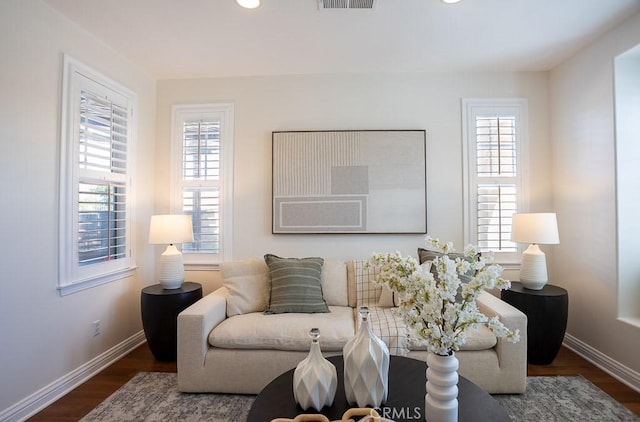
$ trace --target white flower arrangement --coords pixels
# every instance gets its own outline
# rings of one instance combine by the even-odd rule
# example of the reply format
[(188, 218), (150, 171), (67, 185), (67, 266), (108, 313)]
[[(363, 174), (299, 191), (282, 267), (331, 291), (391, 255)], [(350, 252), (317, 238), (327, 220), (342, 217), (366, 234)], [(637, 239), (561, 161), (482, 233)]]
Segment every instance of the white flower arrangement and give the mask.
[[(466, 341), (465, 329), (470, 328), (477, 328), (479, 324), (485, 324), (498, 337), (504, 338), (514, 343), (519, 341), (519, 330), (511, 331), (496, 317), (489, 318), (478, 310), (476, 301), (482, 290), (497, 288), (501, 290), (510, 288), (510, 282), (501, 277), (502, 269), (499, 265), (493, 263), (493, 255), (484, 253), (480, 256), (475, 246), (469, 244), (464, 251), (464, 258), (459, 257), (452, 259), (447, 255), (454, 252), (453, 243), (442, 243), (437, 239), (426, 236), (427, 249), (442, 253), (442, 257), (436, 257), (431, 264), (435, 269), (435, 278), (428, 266), (419, 264), (414, 257), (402, 257), (400, 253), (374, 253), (366, 265), (378, 269), (379, 273), (376, 281), (387, 285), (398, 297), (398, 311), (405, 321), (411, 333), (421, 344), (425, 344), (430, 352), (445, 356), (459, 350)], [(461, 282), (460, 276), (473, 272), (469, 282)]]

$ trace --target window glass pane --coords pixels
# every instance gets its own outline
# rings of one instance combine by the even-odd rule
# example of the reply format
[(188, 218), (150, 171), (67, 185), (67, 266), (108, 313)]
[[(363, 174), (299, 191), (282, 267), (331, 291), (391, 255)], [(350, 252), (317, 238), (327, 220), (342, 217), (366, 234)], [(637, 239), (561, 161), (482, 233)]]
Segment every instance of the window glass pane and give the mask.
[(477, 173), (478, 177), (516, 176), (516, 154), (515, 117), (476, 117), (476, 127)]
[(202, 122), (198, 121), (196, 122), (184, 122), (183, 127), (183, 180), (203, 180), (207, 181), (216, 180), (220, 180), (220, 121), (210, 121)]
[(125, 185), (120, 183), (102, 183), (80, 182), (79, 187), (78, 220), (78, 262), (80, 266), (111, 260), (123, 258), (126, 256), (126, 212), (125, 208), (126, 196)]
[(127, 142), (127, 109), (117, 105), (105, 98), (83, 89), (80, 96), (80, 116), (79, 151), (78, 162), (79, 168), (105, 172), (122, 174), (126, 174)]
[(182, 212), (192, 216), (194, 239), (194, 243), (183, 244), (183, 252), (200, 253), (220, 253), (220, 189), (217, 187), (193, 187), (193, 188), (183, 188)]
[(518, 245), (510, 241), (512, 216), (517, 210), (516, 184), (479, 184), (477, 192), (477, 214), (478, 246), (481, 251), (486, 251), (515, 252)]

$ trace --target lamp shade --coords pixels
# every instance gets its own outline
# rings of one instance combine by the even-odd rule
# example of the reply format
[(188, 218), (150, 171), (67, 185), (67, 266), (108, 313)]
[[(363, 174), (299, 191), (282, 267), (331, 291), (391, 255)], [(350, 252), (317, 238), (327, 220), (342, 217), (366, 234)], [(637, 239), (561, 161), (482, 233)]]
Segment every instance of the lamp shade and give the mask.
[(542, 244), (559, 244), (559, 236), (557, 226), (556, 213), (517, 213), (513, 215), (512, 222), (511, 241), (519, 243)]
[(193, 235), (192, 220), (190, 215), (153, 215), (151, 218), (149, 234), (149, 244), (163, 244), (186, 243), (193, 242)]

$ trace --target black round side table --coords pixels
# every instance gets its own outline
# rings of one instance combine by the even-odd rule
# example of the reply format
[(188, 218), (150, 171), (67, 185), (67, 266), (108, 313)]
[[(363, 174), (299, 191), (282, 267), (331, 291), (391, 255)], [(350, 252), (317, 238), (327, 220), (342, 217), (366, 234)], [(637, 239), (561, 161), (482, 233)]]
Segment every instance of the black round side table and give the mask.
[(559, 351), (565, 334), (568, 315), (568, 294), (566, 290), (557, 286), (547, 284), (540, 290), (525, 289), (520, 282), (512, 282), (510, 289), (501, 291), (501, 299), (520, 310), (527, 315), (527, 341), (528, 363), (538, 365), (546, 365), (552, 363)]
[(200, 299), (203, 295), (201, 283), (185, 282), (179, 289), (165, 289), (160, 284), (149, 286), (143, 289), (141, 295), (141, 309), (143, 326), (148, 345), (155, 358), (160, 361), (174, 361), (177, 357), (177, 317), (179, 313)]

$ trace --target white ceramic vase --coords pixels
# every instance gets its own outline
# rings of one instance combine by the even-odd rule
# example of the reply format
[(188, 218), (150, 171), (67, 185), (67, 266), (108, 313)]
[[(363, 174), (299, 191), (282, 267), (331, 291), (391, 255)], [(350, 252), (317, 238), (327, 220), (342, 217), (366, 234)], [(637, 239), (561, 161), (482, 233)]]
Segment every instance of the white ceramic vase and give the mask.
[(312, 408), (319, 411), (325, 406), (331, 406), (334, 400), (337, 388), (337, 372), (335, 366), (323, 357), (321, 351), (319, 342), (320, 332), (318, 328), (313, 328), (310, 332), (311, 344), (308, 356), (298, 364), (294, 372), (293, 381), (294, 400), (305, 410)]
[(348, 403), (360, 407), (378, 407), (386, 401), (388, 393), (389, 351), (386, 345), (372, 330), (369, 319), (369, 310), (366, 306), (359, 309), (361, 321), (359, 329), (354, 337), (347, 342), (343, 349), (345, 395)]
[(427, 357), (426, 384), (425, 409), (425, 420), (431, 422), (458, 422), (458, 371), (459, 363), (454, 352), (447, 356), (438, 355), (430, 352)]

